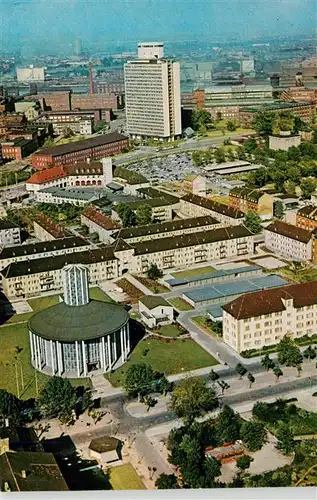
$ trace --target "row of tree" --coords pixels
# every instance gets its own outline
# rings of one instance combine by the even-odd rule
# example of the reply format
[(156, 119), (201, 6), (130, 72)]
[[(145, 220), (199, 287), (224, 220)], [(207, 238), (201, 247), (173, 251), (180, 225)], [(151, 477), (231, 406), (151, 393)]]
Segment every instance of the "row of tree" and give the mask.
[(150, 205), (146, 204), (141, 204), (135, 211), (127, 204), (119, 203), (116, 210), (121, 220), (123, 227), (130, 227), (149, 224), (152, 222), (152, 210)]

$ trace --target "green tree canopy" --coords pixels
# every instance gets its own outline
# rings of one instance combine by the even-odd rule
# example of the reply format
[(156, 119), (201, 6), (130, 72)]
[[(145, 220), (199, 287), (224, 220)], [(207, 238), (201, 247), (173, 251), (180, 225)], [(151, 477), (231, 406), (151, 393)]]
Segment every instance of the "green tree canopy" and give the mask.
[(134, 397), (138, 396), (140, 398), (145, 396), (153, 391), (153, 385), (157, 377), (157, 373), (153, 370), (151, 366), (145, 363), (137, 363), (129, 366), (126, 372), (123, 385), (128, 395)]
[(238, 363), (235, 368), (236, 373), (239, 374), (240, 378), (241, 378), (247, 373), (247, 369), (240, 363)]
[(174, 489), (179, 489), (177, 478), (174, 474), (169, 474), (169, 475), (162, 473), (157, 479), (155, 483), (155, 486), (159, 489), (169, 489), (167, 490)]
[(276, 446), (276, 448), (282, 451), (286, 454), (288, 455), (294, 451), (295, 446), (294, 435), (289, 425), (284, 422), (279, 422), (278, 429), (276, 435), (276, 436), (278, 440)]
[(284, 210), (283, 203), (279, 200), (278, 200), (274, 202), (274, 208), (273, 206), (274, 215), (276, 218), (281, 219), (284, 217)]
[(288, 366), (296, 367), (302, 362), (303, 358), (299, 348), (292, 339), (286, 337), (281, 340), (277, 346), (278, 360), (280, 364)]
[(218, 402), (214, 390), (207, 387), (205, 382), (200, 378), (191, 378), (180, 381), (179, 383), (172, 392), (172, 396), (170, 408), (178, 417), (183, 419), (189, 426), (194, 420), (196, 418), (204, 414), (204, 413), (217, 407)]
[(256, 421), (252, 420), (250, 421), (246, 421), (242, 424), (240, 432), (240, 437), (244, 443), (247, 448), (251, 451), (256, 451), (261, 449), (265, 441), (266, 433), (264, 426), (261, 422)]
[(251, 211), (248, 211), (245, 215), (244, 220), (244, 224), (246, 228), (254, 234), (259, 234), (262, 230), (261, 219), (259, 215), (255, 212)]
[(239, 438), (240, 430), (240, 420), (239, 415), (237, 415), (231, 407), (225, 405), (217, 418), (216, 423), (216, 429), (219, 440), (221, 444), (226, 443), (233, 443)]
[(232, 121), (228, 121), (227, 124), (227, 130), (230, 131), (235, 131), (237, 128), (236, 124)]
[(8, 419), (10, 426), (19, 426), (23, 420), (22, 415), (22, 411), (23, 405), (21, 400), (11, 393), (3, 389), (0, 389), (0, 425), (4, 425), (6, 419)]
[(199, 130), (199, 129), (202, 125), (205, 126), (212, 123), (212, 119), (211, 115), (208, 111), (204, 110), (197, 110), (192, 113), (191, 124), (192, 128), (195, 130)]
[(301, 188), (303, 198), (308, 199), (310, 198), (312, 193), (316, 190), (317, 184), (316, 179), (310, 178), (303, 178), (300, 184), (300, 190)]
[(129, 205), (121, 203), (119, 203), (116, 209), (117, 212), (121, 220), (124, 227), (132, 227), (136, 225), (136, 216), (134, 212)]
[(268, 354), (265, 354), (261, 359), (261, 363), (265, 370), (267, 371), (274, 368), (275, 365), (273, 360), (272, 360)]
[(253, 458), (248, 455), (244, 455), (246, 454), (243, 455), (239, 457), (238, 458), (236, 462), (238, 468), (242, 470), (245, 470), (249, 468), (251, 463), (253, 460)]
[(156, 280), (159, 278), (161, 278), (163, 275), (163, 271), (159, 269), (156, 263), (152, 263), (149, 268), (147, 272), (147, 275), (149, 279)]
[(71, 384), (69, 380), (61, 377), (54, 376), (49, 379), (41, 393), (39, 399), (39, 404), (41, 412), (45, 417), (52, 418), (58, 418), (61, 422), (66, 423), (71, 422), (73, 413), (75, 411), (77, 402), (77, 396), (75, 388)]
[(152, 221), (152, 210), (151, 206), (147, 204), (143, 204), (138, 207), (136, 211), (136, 221), (137, 225), (146, 225), (151, 223)]

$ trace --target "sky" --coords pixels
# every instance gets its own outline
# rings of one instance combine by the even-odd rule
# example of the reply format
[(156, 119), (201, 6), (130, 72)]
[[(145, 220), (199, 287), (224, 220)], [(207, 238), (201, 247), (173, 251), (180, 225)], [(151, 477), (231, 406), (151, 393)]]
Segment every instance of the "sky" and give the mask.
[(0, 0), (0, 39), (3, 46), (41, 43), (46, 46), (58, 45), (79, 37), (84, 40), (100, 43), (151, 40), (173, 41), (182, 40), (196, 40), (200, 38), (211, 40), (237, 37), (245, 40), (257, 37), (273, 37), (279, 35), (312, 35), (316, 30), (316, 0), (100, 0)]

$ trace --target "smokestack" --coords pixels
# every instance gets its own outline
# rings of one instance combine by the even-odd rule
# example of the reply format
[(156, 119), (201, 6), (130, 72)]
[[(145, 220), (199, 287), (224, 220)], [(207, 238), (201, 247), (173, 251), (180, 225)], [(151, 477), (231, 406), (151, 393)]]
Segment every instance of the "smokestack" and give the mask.
[(93, 77), (92, 68), (92, 64), (90, 61), (89, 66), (89, 72), (90, 88), (90, 94), (94, 94), (94, 86)]

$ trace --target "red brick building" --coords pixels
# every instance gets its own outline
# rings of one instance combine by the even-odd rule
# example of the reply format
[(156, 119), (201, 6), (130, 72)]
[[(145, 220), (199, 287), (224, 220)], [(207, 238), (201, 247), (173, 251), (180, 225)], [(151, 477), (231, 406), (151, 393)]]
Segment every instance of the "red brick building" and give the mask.
[(125, 136), (117, 132), (114, 132), (109, 134), (97, 136), (90, 139), (70, 143), (45, 149), (34, 154), (32, 158), (32, 167), (37, 170), (42, 170), (47, 168), (52, 165), (70, 165), (80, 161), (84, 161), (88, 158), (95, 159), (105, 157), (113, 156), (121, 152), (129, 146), (129, 139)]
[(114, 93), (109, 94), (71, 94), (71, 109), (77, 109), (81, 110), (92, 109), (119, 109), (122, 105), (120, 100), (120, 96)]
[(71, 109), (71, 91), (62, 91), (64, 92), (39, 93), (35, 95), (27, 96), (27, 100), (35, 100), (39, 101), (41, 106), (42, 110), (55, 110), (66, 111)]
[(308, 205), (304, 207), (300, 209), (299, 209), (296, 215), (296, 226), (305, 229), (313, 231), (313, 230), (317, 228), (317, 207), (313, 205)]
[(317, 98), (317, 89), (311, 88), (307, 88), (303, 86), (301, 87), (291, 87), (281, 93), (280, 99), (284, 101), (307, 102), (311, 102), (316, 104)]
[(32, 139), (30, 140), (22, 138), (19, 138), (9, 142), (5, 142), (1, 144), (2, 152), (2, 158), (9, 160), (20, 160), (31, 154), (38, 148), (37, 141)]
[(274, 103), (257, 107), (247, 108), (240, 108), (239, 116), (240, 116), (240, 127), (250, 128), (255, 118), (257, 113), (261, 111), (265, 111), (273, 113), (277, 113), (288, 112), (298, 116), (304, 121), (310, 121), (312, 117), (313, 110), (315, 109), (315, 105), (310, 102), (293, 102), (282, 101)]

